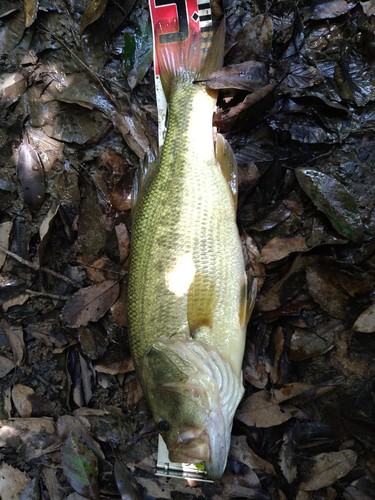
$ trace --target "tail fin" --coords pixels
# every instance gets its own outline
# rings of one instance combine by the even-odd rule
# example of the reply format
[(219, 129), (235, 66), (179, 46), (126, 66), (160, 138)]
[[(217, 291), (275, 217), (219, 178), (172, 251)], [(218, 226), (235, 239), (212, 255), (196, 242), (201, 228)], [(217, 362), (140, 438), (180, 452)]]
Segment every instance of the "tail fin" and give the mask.
[[(224, 51), (225, 28), (223, 20), (215, 30), (215, 18), (222, 12), (219, 8), (220, 2), (216, 0), (183, 0), (179, 2), (168, 3), (163, 0), (150, 0), (154, 34), (154, 57), (155, 73), (160, 76), (165, 94), (168, 99), (173, 82), (177, 80), (190, 81), (197, 79), (204, 79), (209, 74), (222, 66)], [(155, 4), (164, 4), (156, 8)]]

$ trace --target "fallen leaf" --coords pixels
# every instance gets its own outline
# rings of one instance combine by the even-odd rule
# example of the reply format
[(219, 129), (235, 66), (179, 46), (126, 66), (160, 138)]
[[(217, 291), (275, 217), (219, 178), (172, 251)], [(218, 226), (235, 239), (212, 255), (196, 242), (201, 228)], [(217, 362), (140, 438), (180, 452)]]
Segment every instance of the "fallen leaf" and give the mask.
[(248, 444), (246, 436), (234, 436), (231, 443), (230, 454), (238, 460), (243, 463), (247, 465), (250, 469), (254, 469), (259, 470), (269, 475), (276, 476), (275, 470), (272, 464), (258, 456), (251, 448)]
[(289, 238), (275, 237), (269, 241), (267, 243), (262, 249), (261, 254), (260, 262), (266, 264), (283, 259), (293, 252), (304, 252), (308, 250), (304, 236), (297, 236)]
[(87, 325), (89, 321), (97, 321), (104, 315), (117, 299), (119, 292), (119, 283), (112, 280), (106, 280), (98, 284), (95, 284), (80, 290), (73, 295), (65, 305), (62, 311), (62, 317), (65, 325), (72, 328)]
[(20, 184), (22, 197), (24, 201), (31, 211), (36, 211), (40, 208), (44, 201), (45, 193), (45, 187), (44, 170), (37, 153), (33, 147), (26, 143), (22, 143), (18, 150), (17, 169), (17, 176)]
[(11, 466), (4, 462), (0, 462), (0, 496), (1, 500), (15, 500), (19, 499), (22, 493), (26, 487), (30, 480), (30, 478), (23, 472)]
[(114, 467), (114, 474), (117, 486), (121, 496), (121, 500), (140, 500), (143, 498), (139, 491), (138, 486), (133, 475), (126, 465), (126, 464), (116, 459)]
[(265, 428), (278, 425), (292, 418), (292, 412), (285, 408), (281, 408), (279, 404), (285, 401), (301, 394), (311, 389), (313, 386), (301, 383), (294, 383), (283, 386), (283, 388), (275, 390), (270, 394), (264, 390), (256, 392), (250, 396), (240, 408), (236, 414), (236, 418), (247, 425)]
[(318, 454), (311, 460), (312, 464), (309, 463), (309, 470), (308, 479), (300, 484), (300, 488), (305, 491), (315, 491), (330, 485), (341, 479), (351, 471), (356, 464), (357, 455), (353, 450), (347, 449), (342, 451)]
[(108, 0), (91, 0), (85, 11), (81, 22), (80, 33), (81, 35), (88, 26), (100, 18), (103, 14), (107, 6)]
[(12, 389), (12, 400), (15, 407), (20, 417), (30, 417), (32, 413), (32, 404), (29, 398), (34, 394), (34, 390), (30, 387), (26, 386), (22, 384), (16, 384)]
[[(9, 237), (13, 226), (13, 222), (11, 221), (7, 221), (0, 224), (0, 246), (6, 249), (8, 249), (9, 245)], [(5, 262), (7, 256), (4, 252), (0, 252), (0, 271), (3, 266)]]
[(17, 366), (21, 366), (25, 359), (26, 350), (23, 335), (22, 325), (11, 325), (4, 319), (0, 321), (0, 329), (4, 331), (7, 336), (12, 349), (13, 357), (14, 361)]
[(361, 313), (353, 325), (353, 329), (356, 331), (366, 333), (375, 333), (375, 303), (374, 303)]
[(339, 288), (335, 284), (335, 282), (327, 269), (319, 266), (309, 266), (306, 270), (306, 277), (309, 293), (315, 302), (319, 304), (321, 308), (335, 318), (344, 320), (347, 316), (348, 304), (348, 296)]
[(91, 449), (82, 442), (77, 435), (71, 432), (65, 441), (61, 449), (61, 462), (64, 474), (75, 491), (80, 494), (89, 499), (96, 500), (99, 498), (98, 471), (98, 461), (96, 456)]
[(339, 182), (333, 177), (315, 169), (307, 168), (297, 168), (295, 172), (299, 184), (312, 201), (316, 207), (326, 215), (337, 232), (351, 241), (357, 242), (362, 240), (363, 236), (363, 224), (359, 213), (357, 204), (354, 198), (347, 190), (344, 185)]
[(24, 14), (25, 20), (25, 27), (27, 28), (31, 26), (35, 20), (37, 16), (38, 8), (38, 0), (24, 0), (23, 5)]
[(130, 237), (129, 232), (125, 224), (121, 223), (117, 225), (116, 224), (115, 228), (120, 256), (120, 261), (122, 265), (129, 256), (130, 250)]
[(4, 356), (0, 355), (0, 379), (6, 376), (9, 372), (15, 368), (15, 366), (14, 362)]
[(312, 16), (312, 19), (318, 20), (323, 19), (328, 19), (337, 17), (347, 13), (350, 8), (346, 0), (330, 0), (332, 1), (322, 2), (315, 6)]

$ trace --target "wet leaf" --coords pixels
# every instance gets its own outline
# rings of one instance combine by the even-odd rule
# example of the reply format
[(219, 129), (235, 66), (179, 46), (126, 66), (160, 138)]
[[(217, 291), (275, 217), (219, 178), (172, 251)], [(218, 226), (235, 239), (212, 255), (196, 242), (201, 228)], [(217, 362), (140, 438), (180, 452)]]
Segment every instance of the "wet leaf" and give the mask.
[(205, 82), (208, 87), (212, 89), (225, 89), (230, 88), (251, 91), (261, 88), (269, 83), (269, 77), (266, 65), (264, 63), (256, 61), (247, 61), (242, 63), (230, 65), (216, 71), (210, 74)]
[(62, 313), (63, 320), (66, 325), (73, 328), (86, 325), (90, 321), (98, 321), (109, 309), (118, 297), (119, 291), (119, 286), (118, 282), (111, 280), (106, 280), (98, 284), (95, 284), (80, 290), (74, 294), (64, 307)]
[(132, 90), (140, 82), (150, 67), (152, 60), (152, 29), (148, 10), (138, 9), (130, 18), (134, 26), (133, 30), (127, 30), (124, 35), (124, 49), (123, 53), (124, 61), (124, 67), (127, 74), (127, 81)]
[(318, 20), (323, 19), (328, 19), (337, 17), (347, 13), (350, 8), (349, 3), (345, 0), (333, 0), (329, 1), (317, 3), (319, 4), (315, 6), (312, 16), (312, 19)]
[(0, 97), (1, 107), (7, 108), (9, 106), (19, 99), (19, 98), (27, 88), (27, 81), (23, 74), (19, 73), (7, 73), (0, 75)]
[(334, 483), (346, 475), (352, 470), (356, 463), (357, 455), (353, 450), (348, 449), (336, 452), (324, 453), (315, 456), (309, 465), (308, 479), (301, 483), (301, 489), (305, 491), (315, 491), (328, 486)]
[(346, 188), (333, 177), (314, 169), (308, 168), (300, 168), (295, 171), (298, 181), (302, 188), (319, 210), (325, 213), (333, 226), (339, 234), (343, 235), (351, 241), (360, 241), (363, 237), (363, 227), (356, 201)]
[(23, 143), (19, 148), (18, 152), (17, 169), (17, 174), (21, 189), (22, 196), (25, 202), (33, 212), (38, 210), (44, 202), (45, 190), (44, 170), (38, 155), (33, 147), (27, 143)]
[(365, 311), (364, 310), (356, 320), (352, 328), (356, 331), (366, 333), (375, 333), (375, 304), (370, 305)]
[(332, 317), (336, 318), (345, 319), (348, 313), (348, 296), (339, 288), (335, 284), (330, 274), (326, 269), (316, 266), (311, 266), (306, 269), (306, 276), (308, 288), (310, 294), (316, 302), (320, 305), (323, 310), (328, 312)]
[(88, 26), (100, 18), (103, 14), (107, 6), (108, 0), (91, 0), (85, 11), (81, 21), (80, 34), (82, 34)]
[(96, 500), (99, 498), (98, 473), (98, 463), (96, 455), (80, 440), (76, 434), (70, 433), (66, 439), (61, 449), (61, 460), (64, 473), (74, 490), (83, 496), (89, 499)]

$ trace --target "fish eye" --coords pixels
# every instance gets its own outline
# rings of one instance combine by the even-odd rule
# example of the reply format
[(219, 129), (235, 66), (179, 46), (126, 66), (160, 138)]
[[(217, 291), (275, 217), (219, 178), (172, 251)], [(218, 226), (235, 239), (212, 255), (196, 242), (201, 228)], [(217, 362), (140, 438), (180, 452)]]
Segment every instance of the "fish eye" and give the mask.
[(159, 431), (162, 432), (166, 432), (170, 429), (170, 425), (169, 422), (165, 420), (162, 420), (158, 422), (157, 426)]

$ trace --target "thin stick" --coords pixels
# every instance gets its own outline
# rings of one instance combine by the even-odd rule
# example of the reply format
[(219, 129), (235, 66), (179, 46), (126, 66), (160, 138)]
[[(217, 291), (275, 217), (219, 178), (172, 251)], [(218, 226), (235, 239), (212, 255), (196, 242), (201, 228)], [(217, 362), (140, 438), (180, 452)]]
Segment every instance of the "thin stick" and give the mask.
[(35, 271), (39, 271), (44, 272), (60, 280), (64, 281), (69, 284), (75, 288), (81, 288), (74, 280), (72, 280), (68, 277), (63, 275), (43, 266), (40, 266), (36, 263), (34, 263), (25, 259), (13, 252), (0, 245), (0, 252), (2, 252), (16, 260), (20, 263), (34, 270)]

